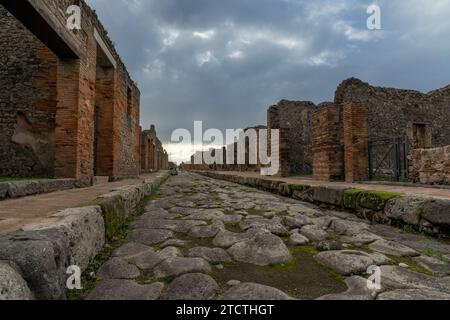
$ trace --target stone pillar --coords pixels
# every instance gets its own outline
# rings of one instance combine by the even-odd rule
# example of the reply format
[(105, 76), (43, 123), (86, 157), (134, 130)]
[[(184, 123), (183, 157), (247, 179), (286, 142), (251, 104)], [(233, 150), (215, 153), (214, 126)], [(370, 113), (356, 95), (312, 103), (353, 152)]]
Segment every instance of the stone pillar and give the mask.
[(98, 130), (97, 136), (98, 138), (96, 154), (97, 160), (96, 158), (97, 175), (102, 176), (113, 176), (114, 156), (114, 120), (115, 90), (115, 68), (103, 68), (98, 65), (97, 70), (95, 97), (95, 102), (98, 114), (96, 118)]
[(58, 102), (56, 114), (55, 143), (55, 177), (60, 178), (76, 178), (78, 173), (77, 170), (77, 145), (78, 123), (77, 118), (78, 114), (79, 94), (79, 82), (80, 64), (79, 60), (68, 59), (64, 60), (60, 59), (58, 64), (57, 79), (57, 92)]

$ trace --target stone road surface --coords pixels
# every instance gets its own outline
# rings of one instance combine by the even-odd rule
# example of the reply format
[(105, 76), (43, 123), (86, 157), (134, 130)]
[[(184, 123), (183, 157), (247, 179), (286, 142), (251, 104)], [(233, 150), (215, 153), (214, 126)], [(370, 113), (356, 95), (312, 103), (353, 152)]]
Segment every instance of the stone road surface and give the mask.
[[(189, 173), (184, 173), (172, 178), (161, 188), (159, 197), (146, 205), (145, 212), (131, 224), (126, 244), (114, 251), (112, 256), (98, 271), (99, 282), (86, 299), (135, 299), (204, 300), (208, 299), (241, 300), (324, 299), (380, 300), (399, 299), (450, 299), (450, 245), (442, 241), (404, 232), (388, 226), (372, 225), (348, 213), (325, 210), (310, 204), (277, 196), (250, 188)], [(366, 268), (373, 265), (380, 266), (382, 290), (368, 290)]]

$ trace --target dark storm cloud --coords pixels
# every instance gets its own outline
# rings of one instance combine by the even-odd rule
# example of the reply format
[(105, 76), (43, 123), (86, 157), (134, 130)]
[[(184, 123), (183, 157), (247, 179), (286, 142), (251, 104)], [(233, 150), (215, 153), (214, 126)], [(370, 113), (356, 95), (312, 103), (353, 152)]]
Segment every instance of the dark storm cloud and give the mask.
[(426, 91), (443, 86), (450, 82), (448, 73), (449, 65), (450, 42), (445, 40), (450, 29), (450, 0), (386, 0), (377, 2), (382, 8), (382, 31), (369, 31), (366, 27), (366, 9), (373, 1), (357, 0), (97, 0), (88, 0), (89, 4), (96, 9), (118, 48), (134, 79), (138, 81), (142, 94), (142, 125), (156, 124), (161, 137), (168, 143), (172, 131), (177, 128), (192, 128), (194, 120), (203, 120), (206, 127), (225, 128), (236, 128), (266, 123), (266, 108), (282, 99), (311, 100), (318, 102), (333, 99), (334, 89), (346, 77), (355, 76), (376, 85), (410, 88)]

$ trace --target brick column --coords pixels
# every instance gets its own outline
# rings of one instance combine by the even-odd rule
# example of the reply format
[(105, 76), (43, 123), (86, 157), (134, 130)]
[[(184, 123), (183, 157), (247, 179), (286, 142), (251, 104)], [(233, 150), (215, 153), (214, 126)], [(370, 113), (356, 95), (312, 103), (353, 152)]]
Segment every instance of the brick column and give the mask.
[(99, 130), (98, 135), (97, 158), (96, 160), (97, 168), (97, 175), (102, 176), (113, 176), (114, 152), (114, 116), (115, 92), (115, 72), (114, 68), (107, 68), (97, 67), (97, 73), (95, 97), (95, 102), (99, 109), (98, 126)]
[(80, 61), (72, 59), (59, 59), (58, 63), (57, 78), (57, 93), (58, 103), (56, 113), (55, 144), (55, 177), (60, 178), (80, 178), (78, 167), (78, 112), (79, 111)]
[(343, 114), (344, 130), (345, 160), (345, 174), (347, 182), (366, 181), (368, 178), (368, 128), (367, 109), (361, 105), (353, 104), (348, 104), (344, 106)]
[(340, 121), (340, 109), (338, 105), (328, 104), (321, 107), (314, 112), (312, 118), (312, 136), (313, 170), (314, 178), (318, 180), (323, 180), (327, 181), (342, 178), (343, 166), (342, 134), (342, 124)]

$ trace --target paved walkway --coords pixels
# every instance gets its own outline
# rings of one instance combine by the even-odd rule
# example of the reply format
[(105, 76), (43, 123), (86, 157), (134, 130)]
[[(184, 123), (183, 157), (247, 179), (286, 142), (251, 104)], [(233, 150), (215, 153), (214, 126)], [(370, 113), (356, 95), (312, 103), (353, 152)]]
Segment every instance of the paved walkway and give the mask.
[(147, 174), (135, 179), (128, 179), (110, 183), (100, 184), (92, 187), (67, 190), (10, 200), (0, 201), (0, 234), (16, 231), (28, 224), (36, 223), (62, 210), (90, 202), (102, 195), (110, 192), (114, 189), (122, 186), (138, 184), (158, 174)]
[(262, 176), (256, 172), (250, 172), (220, 171), (219, 174), (236, 175), (246, 177), (256, 177), (268, 180), (284, 181), (288, 183), (303, 184), (313, 186), (338, 186), (363, 189), (368, 190), (378, 190), (396, 192), (412, 195), (445, 199), (450, 199), (450, 188), (446, 188), (415, 186), (398, 185), (377, 183), (356, 183), (334, 182), (321, 181), (302, 177), (291, 177), (287, 178), (269, 177)]
[[(325, 210), (311, 204), (278, 196), (236, 184), (183, 172), (180, 176), (172, 177), (160, 190), (159, 198), (148, 203), (144, 214), (131, 224), (126, 244), (116, 249), (109, 260), (101, 267), (96, 275), (101, 280), (96, 288), (88, 294), (87, 299), (112, 300), (205, 300), (212, 299), (235, 300), (279, 300), (292, 299), (399, 300), (450, 299), (450, 245), (438, 240), (404, 232), (388, 226), (370, 224), (348, 213)], [(368, 266), (380, 266), (382, 291), (368, 288)]]

